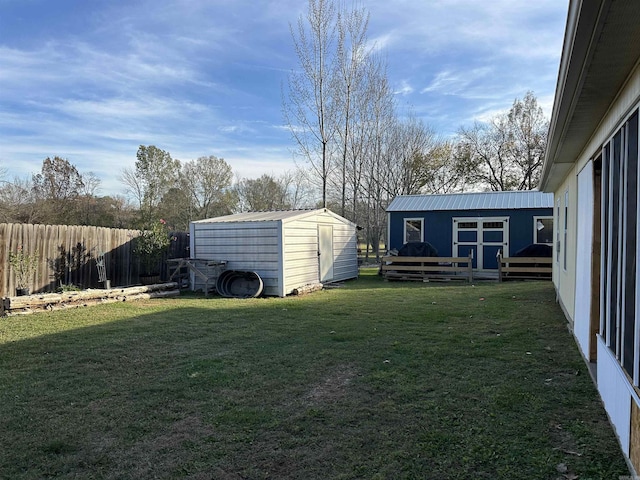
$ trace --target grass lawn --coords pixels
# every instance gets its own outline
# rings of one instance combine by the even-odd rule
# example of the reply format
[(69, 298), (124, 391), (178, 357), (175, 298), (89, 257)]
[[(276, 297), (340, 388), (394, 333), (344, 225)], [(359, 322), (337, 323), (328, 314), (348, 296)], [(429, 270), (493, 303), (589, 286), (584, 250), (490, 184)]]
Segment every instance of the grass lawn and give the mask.
[(613, 479), (629, 474), (598, 397), (557, 304), (551, 282), (494, 283), (450, 286), (384, 282), (371, 271), (342, 287), (297, 298), (235, 300), (192, 296), (0, 319), (0, 479), (60, 478), (65, 479), (334, 479)]

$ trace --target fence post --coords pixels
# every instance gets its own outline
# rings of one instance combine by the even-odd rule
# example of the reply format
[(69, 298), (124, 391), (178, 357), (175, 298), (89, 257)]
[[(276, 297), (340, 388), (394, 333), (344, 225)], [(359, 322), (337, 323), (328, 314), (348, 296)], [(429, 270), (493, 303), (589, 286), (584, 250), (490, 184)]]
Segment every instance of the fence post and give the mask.
[(473, 264), (472, 266), (473, 259), (472, 250), (470, 249), (467, 262), (468, 273), (469, 283), (472, 283), (473, 279)]
[(501, 250), (499, 250), (497, 255), (498, 265), (498, 281), (501, 282), (502, 282), (502, 259), (503, 259)]

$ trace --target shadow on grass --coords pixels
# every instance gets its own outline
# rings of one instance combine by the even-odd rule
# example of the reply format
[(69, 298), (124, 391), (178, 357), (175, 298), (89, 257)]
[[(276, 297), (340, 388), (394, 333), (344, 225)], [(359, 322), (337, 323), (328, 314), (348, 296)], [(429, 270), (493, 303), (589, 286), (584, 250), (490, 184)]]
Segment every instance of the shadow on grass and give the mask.
[(364, 478), (557, 478), (559, 463), (581, 478), (612, 478), (629, 474), (595, 392), (553, 297), (553, 287), (547, 282), (512, 285), (445, 286), (389, 284), (376, 277), (364, 277), (338, 288), (298, 298), (235, 300), (189, 297), (100, 307), (4, 320), (0, 323), (3, 343), (0, 347), (0, 424), (2, 428), (0, 471), (8, 478)]

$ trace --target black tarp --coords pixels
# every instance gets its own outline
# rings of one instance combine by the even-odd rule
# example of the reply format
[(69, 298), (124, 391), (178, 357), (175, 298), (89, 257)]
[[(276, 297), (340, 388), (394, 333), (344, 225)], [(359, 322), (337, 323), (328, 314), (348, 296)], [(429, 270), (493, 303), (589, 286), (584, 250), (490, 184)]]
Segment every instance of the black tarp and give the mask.
[(427, 242), (408, 242), (403, 245), (398, 251), (398, 256), (423, 257), (437, 257), (438, 253), (437, 249)]

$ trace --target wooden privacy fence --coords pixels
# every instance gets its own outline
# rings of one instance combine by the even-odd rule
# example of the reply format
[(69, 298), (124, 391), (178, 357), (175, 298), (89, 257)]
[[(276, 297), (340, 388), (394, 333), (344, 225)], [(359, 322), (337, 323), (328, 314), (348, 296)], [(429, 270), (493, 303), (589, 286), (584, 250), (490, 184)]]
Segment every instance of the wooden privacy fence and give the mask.
[(430, 281), (467, 280), (472, 283), (473, 278), (472, 255), (466, 257), (419, 257), (387, 256), (383, 257), (381, 270), (383, 275), (386, 280), (413, 280)]
[(500, 282), (510, 279), (552, 279), (552, 257), (503, 257), (500, 252), (498, 255), (498, 278)]
[[(139, 262), (133, 253), (133, 239), (140, 234), (139, 230), (116, 229), (101, 227), (85, 226), (16, 224), (0, 224), (0, 297), (15, 296), (16, 282), (15, 276), (9, 265), (9, 253), (22, 249), (25, 254), (37, 254), (38, 258), (37, 268), (28, 287), (32, 293), (51, 292), (61, 285), (74, 285), (84, 288), (97, 288), (102, 286), (98, 281), (97, 257), (103, 253), (106, 275), (112, 286), (127, 286), (138, 283)], [(168, 256), (184, 257), (188, 255), (188, 235), (183, 232), (170, 232), (172, 240)], [(166, 266), (162, 277), (166, 279)]]

